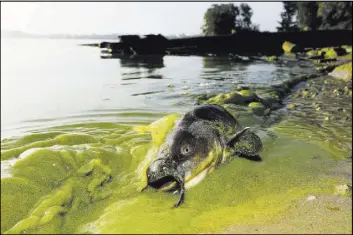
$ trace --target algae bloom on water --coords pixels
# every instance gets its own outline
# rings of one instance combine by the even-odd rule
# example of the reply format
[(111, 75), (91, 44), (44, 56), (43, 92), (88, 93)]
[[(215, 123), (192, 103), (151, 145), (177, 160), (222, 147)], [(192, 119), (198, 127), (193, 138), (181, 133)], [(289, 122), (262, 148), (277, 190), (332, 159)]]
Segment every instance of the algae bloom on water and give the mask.
[[(274, 223), (296, 205), (297, 201), (304, 200), (310, 195), (315, 195), (319, 200), (321, 195), (329, 195), (336, 192), (336, 185), (346, 185), (344, 178), (333, 178), (329, 175), (337, 161), (348, 154), (349, 150), (345, 151), (326, 144), (319, 127), (304, 128), (304, 124), (291, 119), (275, 125), (264, 132), (259, 132), (264, 148), (260, 154), (264, 162), (258, 163), (242, 158), (237, 158), (209, 174), (206, 179), (187, 191), (187, 200), (176, 210), (169, 208), (178, 199), (178, 195), (150, 190), (140, 193), (147, 180), (145, 172), (180, 116), (175, 114), (166, 116), (148, 125), (142, 126), (131, 126), (108, 123), (90, 123), (56, 127), (43, 133), (31, 134), (18, 139), (12, 139), (2, 142), (2, 163), (10, 162), (10, 175), (1, 179), (1, 233), (95, 233), (213, 233), (222, 231), (227, 227), (242, 224)], [(237, 148), (250, 148), (240, 143)], [(310, 158), (319, 155), (318, 159)], [(250, 104), (255, 107), (259, 104)]]

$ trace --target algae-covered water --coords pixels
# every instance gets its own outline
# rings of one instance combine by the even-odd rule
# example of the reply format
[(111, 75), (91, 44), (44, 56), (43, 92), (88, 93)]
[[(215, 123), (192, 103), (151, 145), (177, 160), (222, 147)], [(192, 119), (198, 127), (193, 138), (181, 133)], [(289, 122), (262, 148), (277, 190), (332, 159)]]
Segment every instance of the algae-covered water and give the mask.
[[(238, 158), (221, 166), (211, 173), (200, 183), (186, 192), (186, 200), (178, 209), (171, 208), (179, 196), (153, 190), (139, 191), (145, 184), (145, 170), (177, 118), (200, 101), (199, 97), (210, 97), (218, 94), (251, 89), (260, 94), (303, 75), (315, 73), (315, 69), (305, 62), (287, 60), (283, 62), (249, 61), (226, 57), (173, 56), (112, 59), (101, 59), (97, 48), (76, 46), (80, 41), (68, 40), (46, 40), (2, 39), (1, 52), (1, 233), (154, 233), (273, 232), (277, 231), (299, 233), (312, 232), (351, 233), (351, 173), (352, 127), (351, 120), (352, 106), (350, 88), (342, 89), (341, 95), (333, 91), (347, 85), (330, 77), (318, 77), (296, 87), (291, 94), (281, 97), (283, 105), (264, 114), (255, 113), (246, 105), (222, 104), (245, 126), (250, 126), (261, 138), (264, 148), (260, 154), (261, 162)], [(286, 109), (294, 102), (296, 109)]]

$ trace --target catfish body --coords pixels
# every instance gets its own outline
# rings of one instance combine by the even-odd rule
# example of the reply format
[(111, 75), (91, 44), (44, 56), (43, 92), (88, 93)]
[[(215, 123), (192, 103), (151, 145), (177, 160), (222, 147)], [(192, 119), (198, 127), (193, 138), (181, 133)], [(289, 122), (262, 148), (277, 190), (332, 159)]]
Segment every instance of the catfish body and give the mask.
[(206, 175), (220, 164), (226, 161), (235, 155), (254, 156), (258, 154), (262, 149), (262, 143), (259, 137), (250, 131), (248, 127), (243, 128), (233, 116), (225, 109), (218, 105), (208, 104), (206, 105), (198, 105), (183, 115), (176, 123), (174, 127), (166, 137), (165, 142), (162, 144), (156, 157), (147, 169), (147, 180), (148, 186), (159, 189), (168, 190), (178, 190), (180, 196), (178, 202), (173, 206), (177, 207), (183, 202), (184, 198), (185, 187), (190, 187), (201, 181)]

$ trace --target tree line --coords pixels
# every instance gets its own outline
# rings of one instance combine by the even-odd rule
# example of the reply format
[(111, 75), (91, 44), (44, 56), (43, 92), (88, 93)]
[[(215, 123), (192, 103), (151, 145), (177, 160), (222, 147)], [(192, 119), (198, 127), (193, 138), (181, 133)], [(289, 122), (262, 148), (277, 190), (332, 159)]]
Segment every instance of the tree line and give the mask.
[(344, 1), (326, 2), (316, 2), (283, 2), (284, 6), (284, 10), (281, 14), (281, 18), (280, 25), (277, 29), (279, 31), (295, 31), (318, 30), (328, 30), (343, 29), (352, 30), (352, 2), (350, 1), (342, 2)]
[[(342, 2), (343, 1), (330, 2), (312, 2), (283, 2), (283, 10), (281, 13), (281, 20), (276, 30), (280, 32), (291, 32), (312, 30), (341, 29), (352, 29), (352, 1)], [(252, 22), (253, 10), (247, 3), (241, 3), (240, 5), (228, 4), (214, 4), (204, 13), (204, 22), (201, 29), (204, 35), (228, 35), (234, 33), (245, 31), (259, 31), (259, 25), (253, 24)]]
[(206, 35), (222, 35), (229, 34), (241, 31), (259, 31), (259, 26), (253, 24), (251, 20), (253, 13), (251, 8), (248, 4), (242, 3), (238, 6), (233, 4), (214, 4), (209, 8), (207, 10), (204, 15), (204, 23), (202, 27), (202, 32)]

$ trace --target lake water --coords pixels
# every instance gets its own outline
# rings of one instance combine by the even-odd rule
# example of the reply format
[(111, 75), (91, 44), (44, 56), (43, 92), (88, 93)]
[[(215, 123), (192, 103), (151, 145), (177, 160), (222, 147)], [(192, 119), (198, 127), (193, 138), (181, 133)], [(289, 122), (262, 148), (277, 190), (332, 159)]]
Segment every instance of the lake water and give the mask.
[[(288, 58), (283, 62), (237, 60), (233, 57), (167, 56), (139, 56), (131, 58), (111, 59), (101, 58), (99, 48), (77, 46), (81, 43), (90, 43), (94, 41), (30, 39), (5, 39), (1, 38), (1, 232), (56, 233), (212, 233), (235, 227), (231, 232), (253, 232), (252, 226), (276, 224), (278, 230), (295, 233), (313, 231), (344, 233), (351, 231), (351, 200), (346, 196), (337, 196), (336, 188), (351, 184), (351, 165), (352, 135), (351, 114), (352, 110), (351, 95), (348, 88), (343, 91), (344, 95), (322, 95), (346, 84), (328, 77), (318, 77), (314, 83), (302, 84), (296, 88), (298, 93), (282, 100), (284, 107), (273, 111), (268, 115), (256, 115), (246, 106), (230, 105), (226, 106), (243, 126), (249, 125), (261, 138), (264, 148), (261, 154), (262, 162), (255, 162), (239, 158), (217, 169), (198, 185), (186, 192), (186, 202), (176, 209), (170, 208), (178, 196), (151, 190), (141, 193), (137, 190), (143, 185), (146, 165), (158, 152), (157, 142), (165, 137), (175, 119), (171, 114), (182, 114), (196, 104), (200, 96), (209, 96), (245, 89), (270, 90), (276, 85), (281, 85), (301, 75), (314, 73), (315, 69), (306, 61), (300, 61)], [(306, 199), (314, 197), (318, 203), (316, 211)], [(297, 101), (296, 109), (288, 113), (286, 105)], [(282, 220), (289, 212), (295, 215), (292, 221)], [(329, 219), (319, 224), (317, 218)], [(314, 92), (324, 86), (325, 92)], [(154, 127), (145, 127), (155, 121)], [(309, 220), (307, 227), (302, 224)]]
[(288, 67), (282, 67), (267, 63), (239, 63), (229, 58), (187, 56), (171, 56), (128, 59), (100, 59), (100, 49), (91, 47), (83, 47), (77, 45), (88, 41), (64, 40), (26, 39), (2, 39), (1, 46), (1, 115), (1, 138), (12, 136), (18, 133), (40, 127), (52, 126), (61, 123), (72, 123), (86, 121), (125, 121), (140, 120), (137, 115), (122, 117), (120, 113), (151, 112), (159, 113), (182, 112), (195, 104), (195, 96), (202, 94), (215, 94), (232, 90), (235, 85), (243, 84), (256, 86), (268, 86), (288, 80), (290, 76)]

